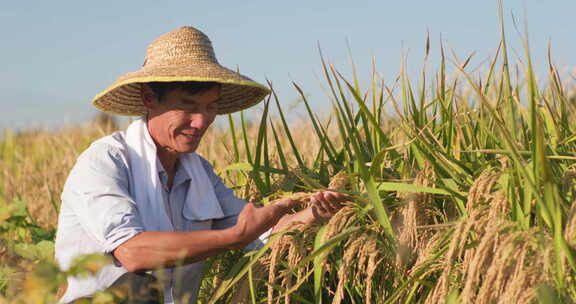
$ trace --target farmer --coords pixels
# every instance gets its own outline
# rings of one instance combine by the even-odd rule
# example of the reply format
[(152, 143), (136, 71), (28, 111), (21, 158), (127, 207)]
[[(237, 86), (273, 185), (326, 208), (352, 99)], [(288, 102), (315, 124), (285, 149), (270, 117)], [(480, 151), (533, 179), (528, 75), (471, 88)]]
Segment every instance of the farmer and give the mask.
[[(313, 194), (312, 207), (296, 213), (289, 212), (298, 202), (287, 200), (259, 208), (236, 197), (215, 174), (210, 164), (195, 152), (204, 134), (217, 115), (239, 111), (258, 104), (270, 90), (248, 78), (218, 65), (208, 36), (191, 27), (183, 27), (158, 37), (148, 48), (143, 67), (138, 71), (124, 75), (92, 101), (102, 111), (119, 115), (142, 116), (129, 125), (125, 132), (117, 132), (96, 141), (79, 157), (64, 186), (56, 240), (56, 258), (63, 269), (68, 269), (75, 257), (85, 254), (102, 253), (111, 255), (115, 264), (104, 267), (96, 275), (86, 278), (69, 277), (61, 303), (68, 303), (120, 284), (127, 284), (142, 294), (151, 303), (180, 303), (183, 298), (192, 304), (196, 301), (204, 259), (234, 249), (246, 248), (253, 249), (261, 245), (260, 236), (282, 230), (294, 221), (309, 223), (328, 218), (340, 208), (343, 195), (328, 190)], [(160, 294), (155, 294), (149, 286), (160, 285)]]

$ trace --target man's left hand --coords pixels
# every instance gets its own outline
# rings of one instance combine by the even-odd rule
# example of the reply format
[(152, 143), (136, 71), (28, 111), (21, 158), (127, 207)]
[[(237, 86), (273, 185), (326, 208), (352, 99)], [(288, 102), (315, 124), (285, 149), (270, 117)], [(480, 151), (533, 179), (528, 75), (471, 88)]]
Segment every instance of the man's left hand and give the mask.
[(348, 200), (348, 196), (344, 194), (337, 192), (329, 190), (325, 190), (323, 191), (319, 191), (313, 194), (311, 198), (311, 205), (310, 207), (316, 221), (322, 221), (330, 219), (336, 213), (343, 207), (342, 203)]
[(309, 224), (327, 221), (343, 207), (343, 203), (349, 200), (348, 196), (344, 194), (329, 190), (315, 192), (310, 198), (310, 206), (307, 208), (296, 213), (284, 216), (273, 229), (272, 234), (288, 228), (292, 223), (297, 222)]

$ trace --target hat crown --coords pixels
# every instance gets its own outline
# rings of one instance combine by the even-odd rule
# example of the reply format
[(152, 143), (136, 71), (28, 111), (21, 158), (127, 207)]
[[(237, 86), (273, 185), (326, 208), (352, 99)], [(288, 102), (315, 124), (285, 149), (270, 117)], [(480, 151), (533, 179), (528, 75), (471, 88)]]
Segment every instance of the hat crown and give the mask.
[(157, 66), (190, 65), (205, 62), (218, 63), (210, 39), (202, 32), (190, 26), (185, 26), (176, 30), (163, 34), (155, 40), (148, 46), (146, 58), (144, 63), (144, 67)]

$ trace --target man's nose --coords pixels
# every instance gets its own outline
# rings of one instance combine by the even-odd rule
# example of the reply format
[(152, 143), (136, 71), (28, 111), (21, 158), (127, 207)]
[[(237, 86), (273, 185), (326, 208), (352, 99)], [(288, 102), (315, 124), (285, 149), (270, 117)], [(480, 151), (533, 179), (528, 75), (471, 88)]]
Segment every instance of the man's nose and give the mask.
[(204, 129), (206, 128), (210, 125), (213, 120), (213, 115), (209, 113), (206, 111), (202, 111), (200, 112), (192, 113), (190, 117), (190, 127), (198, 129)]

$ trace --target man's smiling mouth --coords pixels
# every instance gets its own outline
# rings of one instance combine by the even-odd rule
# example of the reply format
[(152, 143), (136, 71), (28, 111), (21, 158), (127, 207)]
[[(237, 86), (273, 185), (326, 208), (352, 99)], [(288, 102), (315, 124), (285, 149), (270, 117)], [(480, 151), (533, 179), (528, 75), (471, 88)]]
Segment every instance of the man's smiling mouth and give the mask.
[(197, 139), (201, 138), (201, 134), (190, 134), (182, 133), (182, 135), (190, 139)]

